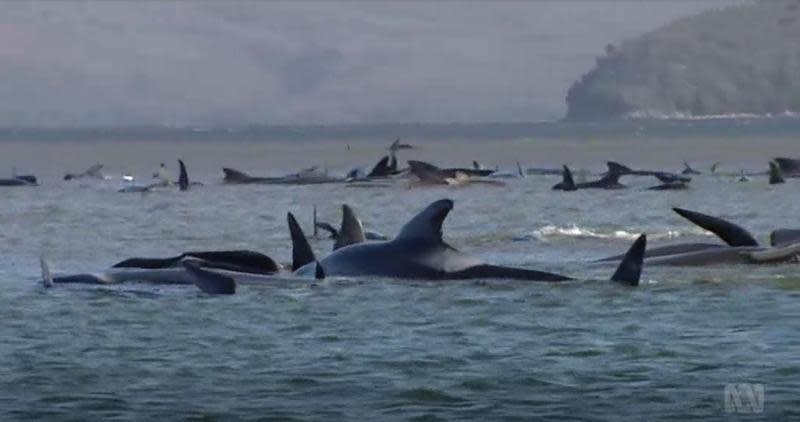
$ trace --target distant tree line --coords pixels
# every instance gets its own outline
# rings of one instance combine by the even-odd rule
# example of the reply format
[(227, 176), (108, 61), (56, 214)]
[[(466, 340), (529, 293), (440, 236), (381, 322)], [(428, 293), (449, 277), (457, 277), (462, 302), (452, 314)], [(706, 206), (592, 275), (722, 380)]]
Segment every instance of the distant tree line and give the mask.
[(569, 88), (566, 99), (568, 109), (567, 118), (573, 120), (587, 120), (622, 117), (633, 115), (675, 117), (731, 114), (735, 113), (780, 114), (787, 111), (800, 112), (800, 0), (763, 0), (754, 3), (713, 10), (679, 20), (637, 38), (624, 41), (619, 46), (607, 45), (604, 56), (598, 57), (595, 67)]

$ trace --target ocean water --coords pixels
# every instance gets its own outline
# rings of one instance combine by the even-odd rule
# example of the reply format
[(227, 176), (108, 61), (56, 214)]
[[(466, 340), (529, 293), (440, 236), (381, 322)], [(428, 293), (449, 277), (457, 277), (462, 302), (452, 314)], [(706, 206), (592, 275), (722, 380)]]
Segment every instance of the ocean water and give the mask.
[[(629, 289), (606, 281), (616, 265), (595, 265), (594, 259), (623, 252), (638, 233), (648, 233), (651, 245), (716, 240), (670, 211), (677, 206), (721, 216), (750, 229), (762, 243), (775, 227), (800, 227), (797, 180), (771, 187), (762, 175), (740, 184), (733, 175), (696, 176), (690, 191), (648, 192), (655, 179), (623, 179), (631, 188), (618, 191), (551, 192), (559, 176), (537, 176), (507, 180), (506, 187), (410, 188), (402, 181), (388, 188), (354, 188), (341, 185), (291, 186), (222, 186), (219, 166), (231, 166), (257, 174), (282, 174), (320, 163), (339, 175), (354, 165), (371, 165), (386, 150), (383, 141), (188, 142), (72, 140), (60, 142), (4, 141), (0, 165), (41, 176), (42, 187), (0, 189), (0, 319), (0, 420), (478, 420), (497, 419), (662, 420), (795, 419), (800, 417), (800, 273), (796, 265), (695, 268), (645, 267), (641, 286)], [(167, 256), (186, 250), (249, 248), (288, 263), (291, 255), (285, 212), (294, 212), (309, 232), (314, 204), (322, 220), (338, 222), (342, 202), (353, 206), (368, 229), (392, 235), (419, 210), (439, 198), (452, 198), (456, 205), (444, 225), (445, 240), (461, 250), (493, 263), (560, 272), (584, 280), (561, 284), (485, 281), (433, 283), (375, 279), (332, 279), (317, 283), (282, 281), (259, 286), (242, 285), (233, 297), (206, 296), (190, 286), (59, 286), (46, 290), (40, 284), (39, 256), (45, 256), (56, 273), (97, 271), (130, 256)], [(609, 139), (413, 140), (420, 148), (400, 155), (451, 165), (467, 165), (472, 158), (510, 170), (516, 160), (530, 166), (555, 167), (565, 162), (596, 172), (612, 157), (636, 166), (678, 171), (684, 158), (703, 171), (716, 160), (724, 171), (761, 170), (772, 155), (800, 155), (792, 137), (757, 137), (620, 140)], [(123, 170), (145, 181), (162, 160), (177, 172), (174, 158), (185, 158), (192, 178), (206, 185), (188, 192), (116, 193)], [(70, 183), (59, 180), (64, 171), (80, 171), (96, 161), (106, 162), (111, 181)], [(752, 407), (747, 395), (726, 407), (726, 385), (763, 385), (763, 407)], [(330, 251), (331, 241), (317, 238), (312, 244), (320, 257)]]

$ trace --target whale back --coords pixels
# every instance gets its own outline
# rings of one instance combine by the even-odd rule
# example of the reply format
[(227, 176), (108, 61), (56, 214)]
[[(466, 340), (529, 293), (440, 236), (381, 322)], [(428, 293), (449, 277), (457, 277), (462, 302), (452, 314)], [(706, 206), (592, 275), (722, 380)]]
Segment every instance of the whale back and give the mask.
[(784, 228), (775, 230), (770, 233), (770, 245), (776, 247), (780, 247), (790, 245), (796, 243), (800, 243), (800, 229), (788, 229)]
[(224, 175), (224, 180), (229, 182), (233, 182), (245, 180), (251, 178), (251, 176), (245, 172), (230, 168), (222, 168)]
[(791, 158), (783, 157), (777, 157), (773, 159), (778, 165), (782, 171), (788, 174), (800, 173), (800, 160)]

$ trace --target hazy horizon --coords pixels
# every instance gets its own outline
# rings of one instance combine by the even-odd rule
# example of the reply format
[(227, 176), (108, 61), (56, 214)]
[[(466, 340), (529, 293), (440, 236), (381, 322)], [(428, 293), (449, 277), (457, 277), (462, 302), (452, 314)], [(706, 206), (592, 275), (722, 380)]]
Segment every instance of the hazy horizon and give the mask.
[(237, 126), (250, 124), (271, 125), (523, 122), (561, 119), (565, 112), (564, 96), (569, 85), (589, 69), (606, 45), (655, 29), (677, 18), (742, 1), (711, 0), (692, 2), (668, 0), (659, 2), (599, 1), (476, 3), (472, 2), (406, 3), (331, 2), (107, 2), (57, 2), (1, 3), (0, 14), (0, 93), (7, 100), (0, 104), (0, 127)]

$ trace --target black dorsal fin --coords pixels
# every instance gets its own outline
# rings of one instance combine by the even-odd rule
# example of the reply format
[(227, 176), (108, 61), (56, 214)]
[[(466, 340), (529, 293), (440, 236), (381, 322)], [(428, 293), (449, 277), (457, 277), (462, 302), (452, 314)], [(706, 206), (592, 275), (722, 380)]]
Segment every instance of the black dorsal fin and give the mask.
[(183, 161), (179, 159), (180, 172), (179, 177), (179, 188), (181, 191), (185, 191), (189, 189), (189, 179), (186, 167)]
[(614, 274), (612, 275), (611, 280), (632, 286), (638, 286), (640, 279), (646, 247), (646, 235), (642, 234), (633, 243), (623, 257)]
[(390, 172), (389, 162), (390, 158), (389, 156), (384, 156), (374, 166), (367, 176), (370, 177), (380, 177), (388, 175)]
[(442, 237), (442, 225), (444, 220), (452, 209), (454, 204), (452, 200), (448, 199), (442, 199), (432, 203), (403, 226), (396, 239), (420, 239), (441, 241)]
[(353, 244), (365, 242), (366, 238), (362, 224), (355, 214), (352, 208), (345, 203), (342, 207), (342, 223), (334, 244), (333, 249), (334, 250)]
[(697, 212), (678, 208), (672, 208), (675, 212), (700, 227), (713, 233), (730, 246), (758, 246), (758, 242), (754, 238), (747, 230), (735, 224), (722, 219)]
[(564, 165), (563, 167), (563, 171), (562, 175), (563, 179), (562, 183), (563, 183), (564, 190), (576, 190), (576, 185), (572, 173), (568, 166)]
[(607, 161), (608, 173), (615, 173), (620, 175), (624, 175), (632, 173), (634, 171), (628, 167), (617, 162), (611, 161)]
[(309, 263), (316, 261), (313, 251), (304, 233), (300, 227), (294, 215), (291, 212), (286, 214), (292, 242), (292, 271), (294, 271)]

